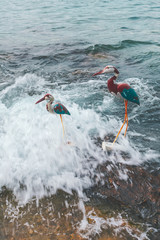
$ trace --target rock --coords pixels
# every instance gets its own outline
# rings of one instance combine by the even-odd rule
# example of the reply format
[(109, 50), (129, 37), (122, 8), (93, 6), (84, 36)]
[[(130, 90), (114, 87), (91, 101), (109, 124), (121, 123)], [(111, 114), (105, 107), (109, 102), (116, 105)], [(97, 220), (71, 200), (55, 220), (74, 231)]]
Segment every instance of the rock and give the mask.
[(88, 56), (96, 59), (104, 59), (115, 60), (116, 58), (115, 57), (105, 53), (97, 53), (93, 54), (91, 53), (89, 54), (88, 55)]
[[(147, 170), (139, 166), (130, 166), (119, 164), (118, 167), (112, 164), (112, 163), (106, 163), (97, 167), (98, 172), (103, 173), (103, 177), (90, 189), (86, 190), (87, 194), (90, 197), (94, 195), (97, 196), (97, 195), (107, 199), (113, 199), (119, 202), (123, 206), (134, 211), (134, 213), (149, 223), (151, 223), (155, 228), (160, 228), (160, 174), (151, 173)], [(120, 179), (119, 174), (119, 170), (123, 171), (123, 168), (127, 170), (128, 180)], [(107, 171), (107, 166), (110, 164), (112, 165), (112, 171)]]
[(32, 235), (34, 231), (31, 229), (29, 229), (29, 234)]
[(78, 69), (74, 71), (73, 70), (72, 75), (76, 75), (80, 74), (84, 75), (89, 73), (89, 72), (81, 70), (82, 69)]
[(87, 218), (88, 223), (90, 224), (94, 224), (95, 222), (95, 220), (91, 218)]

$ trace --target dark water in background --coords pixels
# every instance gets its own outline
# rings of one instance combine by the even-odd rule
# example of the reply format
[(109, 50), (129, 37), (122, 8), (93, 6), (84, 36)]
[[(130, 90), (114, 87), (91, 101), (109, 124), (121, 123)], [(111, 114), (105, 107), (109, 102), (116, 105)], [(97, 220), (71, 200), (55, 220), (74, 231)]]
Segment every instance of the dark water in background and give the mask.
[[(82, 197), (84, 188), (92, 185), (92, 176), (98, 163), (105, 161), (104, 152), (93, 142), (93, 138), (100, 137), (110, 134), (116, 134), (122, 123), (124, 115), (124, 104), (115, 99), (107, 90), (106, 81), (109, 76), (92, 77), (92, 74), (109, 64), (117, 67), (120, 72), (118, 81), (128, 82), (138, 93), (141, 105), (128, 104), (129, 126), (126, 139), (121, 135), (119, 139), (119, 143), (124, 151), (128, 153), (130, 157), (127, 164), (143, 164), (153, 170), (159, 169), (159, 160), (160, 154), (159, 150), (160, 132), (159, 124), (160, 116), (159, 97), (160, 85), (159, 81), (160, 71), (160, 32), (159, 28), (160, 14), (160, 4), (156, 1), (112, 1), (44, 1), (23, 1), (13, 0), (11, 1), (0, 2), (0, 131), (0, 186), (10, 187), (21, 202), (27, 202), (34, 194), (39, 198), (47, 194), (44, 186), (54, 193), (60, 188), (69, 192), (74, 188)], [(56, 100), (60, 100), (71, 112), (71, 116), (64, 117), (64, 122), (67, 138), (75, 144), (76, 148), (70, 148), (62, 146), (62, 130), (59, 118), (51, 115), (45, 110), (45, 103), (35, 105), (35, 102), (47, 92), (53, 94)], [(113, 154), (109, 157), (111, 161), (125, 162), (118, 151), (115, 158)], [(25, 184), (28, 189), (24, 192), (20, 191), (19, 183)], [(94, 160), (87, 162), (89, 158)]]

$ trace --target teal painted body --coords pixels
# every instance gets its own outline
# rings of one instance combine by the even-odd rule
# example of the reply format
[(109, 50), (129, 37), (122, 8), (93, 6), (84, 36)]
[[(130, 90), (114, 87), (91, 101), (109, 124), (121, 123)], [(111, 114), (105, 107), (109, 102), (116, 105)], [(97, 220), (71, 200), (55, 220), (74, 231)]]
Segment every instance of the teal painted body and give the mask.
[(131, 102), (133, 102), (139, 105), (140, 105), (140, 103), (139, 98), (137, 94), (133, 88), (125, 89), (125, 87), (121, 93), (121, 96), (125, 99)]
[(70, 113), (64, 105), (60, 103), (56, 103), (54, 106), (54, 112), (57, 114), (65, 114), (70, 115)]

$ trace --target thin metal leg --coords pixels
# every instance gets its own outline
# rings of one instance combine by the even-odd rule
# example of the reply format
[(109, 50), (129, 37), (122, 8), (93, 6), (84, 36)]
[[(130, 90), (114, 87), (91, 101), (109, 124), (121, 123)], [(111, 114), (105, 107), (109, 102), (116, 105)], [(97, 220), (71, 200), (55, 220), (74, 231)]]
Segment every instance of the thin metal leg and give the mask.
[(113, 146), (117, 139), (120, 133), (123, 128), (126, 121), (127, 119), (127, 125), (125, 133), (125, 135), (127, 130), (128, 124), (128, 120), (127, 111), (127, 107), (128, 101), (125, 100), (124, 103), (125, 101), (125, 116), (124, 121), (117, 135), (112, 144), (112, 146)]
[(60, 113), (61, 124), (62, 122), (63, 134), (63, 139), (65, 135), (64, 131), (64, 127), (62, 117)]

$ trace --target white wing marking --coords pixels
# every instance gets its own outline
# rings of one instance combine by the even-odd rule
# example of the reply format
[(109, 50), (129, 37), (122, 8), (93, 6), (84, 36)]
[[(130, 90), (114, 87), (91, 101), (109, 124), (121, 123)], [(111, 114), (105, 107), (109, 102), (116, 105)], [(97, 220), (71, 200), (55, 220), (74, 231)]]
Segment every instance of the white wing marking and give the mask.
[(114, 92), (110, 92), (113, 96), (117, 97), (117, 96)]
[(117, 96), (119, 99), (123, 99), (123, 98), (120, 92), (119, 93), (118, 91)]
[(122, 96), (118, 91), (117, 94), (113, 92), (110, 92), (112, 95), (122, 100), (123, 100), (123, 98)]

